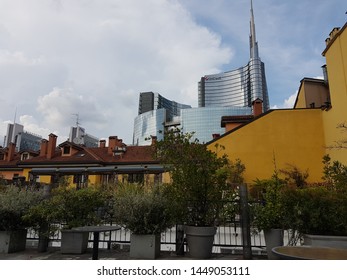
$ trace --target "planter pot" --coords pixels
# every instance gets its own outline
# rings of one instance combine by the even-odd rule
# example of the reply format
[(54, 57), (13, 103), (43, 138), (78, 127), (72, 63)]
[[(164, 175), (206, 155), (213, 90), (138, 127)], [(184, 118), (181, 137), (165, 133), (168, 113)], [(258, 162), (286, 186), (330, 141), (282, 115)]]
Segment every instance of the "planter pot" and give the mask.
[(282, 246), (273, 248), (273, 253), (278, 256), (282, 260), (347, 260), (347, 250), (342, 249), (323, 247), (298, 246)]
[(153, 235), (149, 235), (131, 234), (130, 255), (131, 258), (142, 259), (156, 259), (160, 254), (161, 237), (160, 234)]
[(24, 229), (23, 230), (9, 231), (0, 231), (0, 253), (11, 253), (15, 252), (24, 251), (26, 247), (26, 241), (27, 231), (28, 230)]
[(334, 248), (347, 249), (347, 236), (339, 236), (319, 235), (313, 235), (305, 234), (304, 237), (304, 245), (318, 247), (327, 247)]
[(64, 254), (82, 254), (86, 252), (88, 244), (89, 234), (88, 232), (75, 232), (72, 230), (63, 230), (62, 232), (61, 245), (61, 253)]
[(273, 253), (272, 250), (274, 247), (283, 246), (283, 237), (284, 231), (281, 229), (271, 229), (269, 230), (264, 230), (264, 234), (268, 259), (275, 260), (275, 259), (279, 259), (278, 256)]
[(214, 238), (216, 231), (216, 227), (202, 227), (190, 226), (186, 226), (185, 229), (189, 253), (190, 257), (201, 259), (207, 259), (211, 257)]

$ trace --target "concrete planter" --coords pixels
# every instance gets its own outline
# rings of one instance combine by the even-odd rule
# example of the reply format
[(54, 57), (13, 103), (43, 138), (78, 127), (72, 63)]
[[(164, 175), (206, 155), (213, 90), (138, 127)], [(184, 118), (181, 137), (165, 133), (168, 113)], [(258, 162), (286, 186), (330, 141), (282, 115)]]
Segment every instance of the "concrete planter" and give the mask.
[(274, 254), (272, 250), (274, 247), (283, 246), (284, 240), (283, 235), (284, 237), (284, 231), (281, 229), (271, 229), (269, 230), (264, 230), (264, 236), (266, 245), (266, 249), (268, 258), (269, 259), (273, 260), (278, 259), (278, 256)]
[(0, 231), (0, 253), (12, 253), (22, 251), (24, 251), (26, 247), (26, 241), (27, 231), (28, 230), (24, 229), (23, 230), (9, 231)]
[(189, 255), (193, 258), (202, 259), (207, 259), (211, 257), (212, 253), (212, 249), (214, 240), (214, 236), (216, 232), (216, 227), (203, 227), (189, 226), (185, 226), (185, 230), (187, 241), (189, 251)]
[(326, 247), (343, 249), (347, 249), (347, 236), (339, 236), (319, 235), (313, 235), (305, 234), (304, 237), (304, 245), (318, 247)]
[(86, 252), (88, 244), (89, 234), (88, 232), (75, 232), (72, 230), (63, 230), (62, 232), (61, 245), (61, 253), (64, 254), (82, 254)]
[(158, 258), (160, 254), (161, 238), (160, 234), (154, 235), (147, 235), (131, 234), (130, 255), (131, 258), (142, 259), (154, 259)]

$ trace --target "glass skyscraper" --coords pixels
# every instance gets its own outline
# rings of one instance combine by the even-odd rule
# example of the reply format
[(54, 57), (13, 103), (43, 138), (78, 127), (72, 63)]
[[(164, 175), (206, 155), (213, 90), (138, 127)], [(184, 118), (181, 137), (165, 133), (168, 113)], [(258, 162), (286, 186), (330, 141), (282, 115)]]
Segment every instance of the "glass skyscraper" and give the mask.
[(199, 86), (198, 103), (199, 107), (225, 107), (232, 106), (251, 107), (254, 100), (259, 99), (263, 101), (263, 112), (269, 110), (269, 101), (265, 73), (265, 68), (264, 63), (260, 60), (258, 48), (258, 44), (256, 39), (254, 18), (252, 0), (251, 3), (250, 39), (250, 60), (247, 65), (234, 70), (212, 75), (205, 75), (199, 82)]
[(192, 108), (189, 106), (170, 101), (158, 94), (150, 92), (140, 93), (139, 110), (139, 115), (135, 118), (133, 144), (138, 145), (145, 145), (151, 143), (150, 136), (157, 136), (158, 141), (162, 139), (166, 128), (174, 125), (182, 130), (182, 132), (194, 132), (194, 138), (197, 138), (202, 144), (212, 140), (213, 134), (222, 134), (226, 131), (221, 126), (221, 119), (223, 116), (252, 115), (252, 105), (255, 100), (262, 100), (263, 112), (269, 110), (269, 101), (265, 73), (264, 63), (260, 60), (255, 33), (255, 29), (252, 0), (251, 2), (250, 41), (250, 59), (247, 65), (240, 68), (222, 73), (210, 75), (204, 75), (198, 84), (198, 108)]

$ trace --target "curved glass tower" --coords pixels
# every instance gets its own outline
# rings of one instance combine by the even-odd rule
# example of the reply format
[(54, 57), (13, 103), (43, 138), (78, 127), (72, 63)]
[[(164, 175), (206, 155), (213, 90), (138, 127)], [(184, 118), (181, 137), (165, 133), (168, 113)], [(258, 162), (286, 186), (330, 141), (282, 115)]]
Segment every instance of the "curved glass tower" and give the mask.
[(265, 73), (265, 67), (259, 56), (258, 45), (256, 38), (254, 18), (252, 0), (251, 2), (250, 38), (250, 60), (247, 65), (234, 70), (212, 75), (206, 75), (200, 79), (199, 86), (198, 103), (199, 107), (225, 107), (232, 106), (251, 107), (254, 100), (259, 99), (263, 101), (263, 113), (269, 109), (269, 101)]

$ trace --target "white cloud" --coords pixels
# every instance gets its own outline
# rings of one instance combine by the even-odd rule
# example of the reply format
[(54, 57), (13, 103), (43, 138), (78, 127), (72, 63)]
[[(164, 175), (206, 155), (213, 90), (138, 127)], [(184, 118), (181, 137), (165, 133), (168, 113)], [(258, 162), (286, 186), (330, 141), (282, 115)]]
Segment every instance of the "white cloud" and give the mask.
[(276, 104), (271, 106), (271, 109), (278, 109), (289, 108), (293, 108), (295, 103), (298, 91), (297, 92), (291, 95), (287, 98), (285, 98), (283, 102), (280, 104)]
[[(118, 135), (130, 144), (134, 118), (137, 114), (138, 96), (141, 91), (155, 91), (174, 101), (196, 105), (197, 101), (197, 83), (200, 77), (209, 72), (220, 71), (221, 65), (229, 61), (232, 55), (230, 48), (222, 46), (221, 37), (205, 27), (197, 24), (186, 9), (178, 1), (166, 0), (159, 1), (155, 0), (142, 1), (138, 0), (121, 1), (111, 0), (100, 1), (96, 0), (85, 1), (1, 0), (0, 19), (0, 32), (7, 40), (0, 40), (0, 71), (5, 74), (0, 79), (0, 88), (7, 94), (6, 107), (0, 114), (0, 119), (10, 119), (16, 106), (26, 125), (37, 132), (49, 130), (66, 136), (74, 121), (72, 114), (79, 113), (82, 125), (86, 128), (87, 133), (106, 138), (110, 135)], [(35, 120), (35, 127), (29, 124)], [(23, 116), (32, 116), (31, 120)]]
[(297, 95), (297, 91), (296, 93), (292, 94), (289, 98), (285, 99), (283, 106), (285, 108), (293, 108)]

